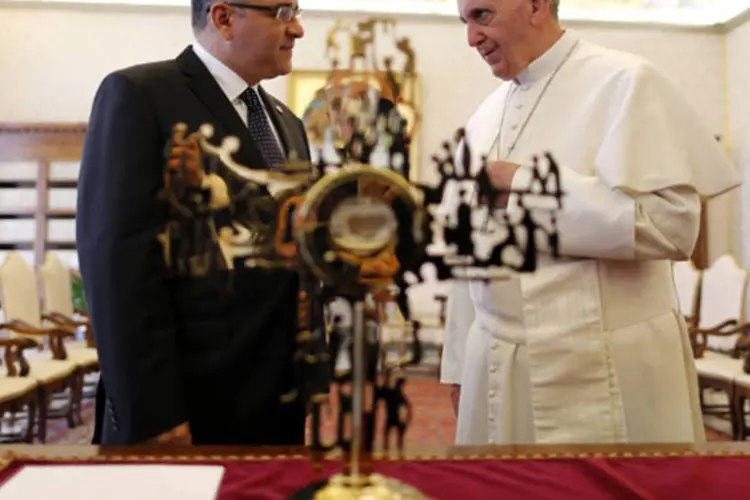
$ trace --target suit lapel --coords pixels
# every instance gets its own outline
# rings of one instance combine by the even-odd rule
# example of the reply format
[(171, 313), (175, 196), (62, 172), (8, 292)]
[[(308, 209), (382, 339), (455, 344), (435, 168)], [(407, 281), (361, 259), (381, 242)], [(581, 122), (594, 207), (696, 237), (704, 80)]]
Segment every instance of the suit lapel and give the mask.
[(227, 135), (237, 136), (241, 145), (240, 150), (234, 156), (237, 162), (252, 168), (267, 168), (267, 164), (249, 131), (233, 106), (214, 78), (189, 46), (178, 56), (177, 61), (181, 70), (187, 77), (187, 85), (202, 103), (213, 117), (212, 124), (217, 130), (216, 136), (218, 140)]

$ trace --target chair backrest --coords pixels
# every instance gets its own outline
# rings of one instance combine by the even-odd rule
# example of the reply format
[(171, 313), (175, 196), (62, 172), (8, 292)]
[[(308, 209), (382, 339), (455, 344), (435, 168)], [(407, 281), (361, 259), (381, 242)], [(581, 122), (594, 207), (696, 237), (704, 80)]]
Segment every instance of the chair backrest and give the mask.
[(447, 295), (449, 291), (449, 283), (445, 282), (428, 282), (412, 285), (407, 293), (409, 302), (409, 306), (412, 319), (420, 320), (426, 324), (435, 324), (439, 323), (441, 308), (441, 303), (435, 297), (438, 295)]
[(55, 253), (46, 252), (44, 263), (38, 269), (44, 296), (43, 304), (45, 312), (49, 313), (58, 312), (72, 319), (74, 314), (74, 310), (70, 271)]
[(42, 328), (38, 289), (34, 270), (18, 252), (13, 251), (8, 254), (0, 269), (0, 301), (2, 305), (4, 321), (21, 320), (36, 328)]
[[(735, 320), (741, 324), (746, 320), (745, 303), (749, 272), (739, 266), (732, 255), (723, 255), (702, 273), (699, 315), (699, 325), (701, 329), (708, 329), (713, 328), (728, 320)], [(731, 351), (735, 346), (737, 339), (737, 334), (727, 337), (709, 336), (707, 348), (722, 351)]]
[(439, 325), (442, 305), (436, 298), (437, 295), (447, 296), (450, 290), (451, 285), (449, 281), (437, 281), (437, 270), (433, 264), (426, 264), (421, 267), (423, 281), (417, 283), (413, 283), (407, 290), (407, 294), (411, 319), (420, 321), (424, 327), (435, 326)]
[(678, 261), (673, 263), (673, 278), (680, 309), (682, 313), (685, 317), (690, 319), (691, 323), (698, 324), (699, 319), (700, 291), (702, 275), (701, 271), (695, 267), (692, 261)]

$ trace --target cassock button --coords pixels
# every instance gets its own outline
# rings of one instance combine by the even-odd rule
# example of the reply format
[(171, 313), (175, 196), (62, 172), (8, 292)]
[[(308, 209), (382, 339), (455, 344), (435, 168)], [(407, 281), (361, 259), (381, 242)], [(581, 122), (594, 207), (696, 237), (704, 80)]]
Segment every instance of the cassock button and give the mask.
[(523, 108), (523, 104), (517, 104), (516, 106), (516, 110), (517, 109), (519, 110)]
[(495, 441), (493, 440), (495, 439), (489, 438), (488, 441), (489, 444), (494, 444)]
[(518, 125), (515, 124), (510, 127), (512, 131), (513, 130), (514, 131), (518, 129)]
[(490, 415), (488, 418), (489, 422), (493, 423), (495, 422), (495, 418), (494, 415)]
[(491, 367), (491, 372), (493, 373), (497, 372), (497, 371), (499, 367), (497, 363), (494, 363)]
[(489, 398), (494, 398), (496, 394), (497, 393), (493, 390), (490, 390), (488, 394)]
[(497, 341), (493, 341), (491, 347), (492, 350), (497, 350), (499, 347), (499, 343)]

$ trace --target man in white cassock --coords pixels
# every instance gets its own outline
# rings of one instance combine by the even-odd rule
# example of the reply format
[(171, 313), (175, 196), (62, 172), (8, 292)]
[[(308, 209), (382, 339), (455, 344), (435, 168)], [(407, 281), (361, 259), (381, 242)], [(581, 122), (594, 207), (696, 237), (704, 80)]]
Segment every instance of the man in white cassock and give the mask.
[[(550, 152), (559, 165), (564, 205), (557, 215), (560, 258), (541, 252), (536, 272), (517, 274), (507, 281), (455, 283), (450, 298), (441, 375), (442, 383), (451, 384), (458, 403), (457, 444), (542, 443), (694, 442), (705, 440), (697, 392), (697, 381), (687, 331), (677, 306), (670, 261), (689, 259), (698, 238), (701, 202), (739, 186), (739, 178), (719, 144), (673, 86), (648, 63), (638, 57), (597, 46), (562, 28), (557, 19), (558, 0), (457, 0), (462, 20), (466, 23), (469, 45), (476, 49), (503, 83), (484, 101), (467, 123), (467, 140), (474, 153), (473, 171), (478, 171), (480, 154), (488, 154), (490, 180), (498, 189), (529, 186), (532, 157)], [(515, 196), (497, 201), (518, 221)]]

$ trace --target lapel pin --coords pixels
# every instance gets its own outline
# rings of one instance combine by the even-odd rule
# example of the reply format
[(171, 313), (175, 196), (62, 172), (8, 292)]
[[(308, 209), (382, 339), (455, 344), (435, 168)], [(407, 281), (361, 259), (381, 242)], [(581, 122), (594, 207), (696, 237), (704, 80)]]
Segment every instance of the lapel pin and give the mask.
[(276, 106), (276, 110), (280, 113), (283, 113), (283, 110), (280, 105), (277, 104)]

